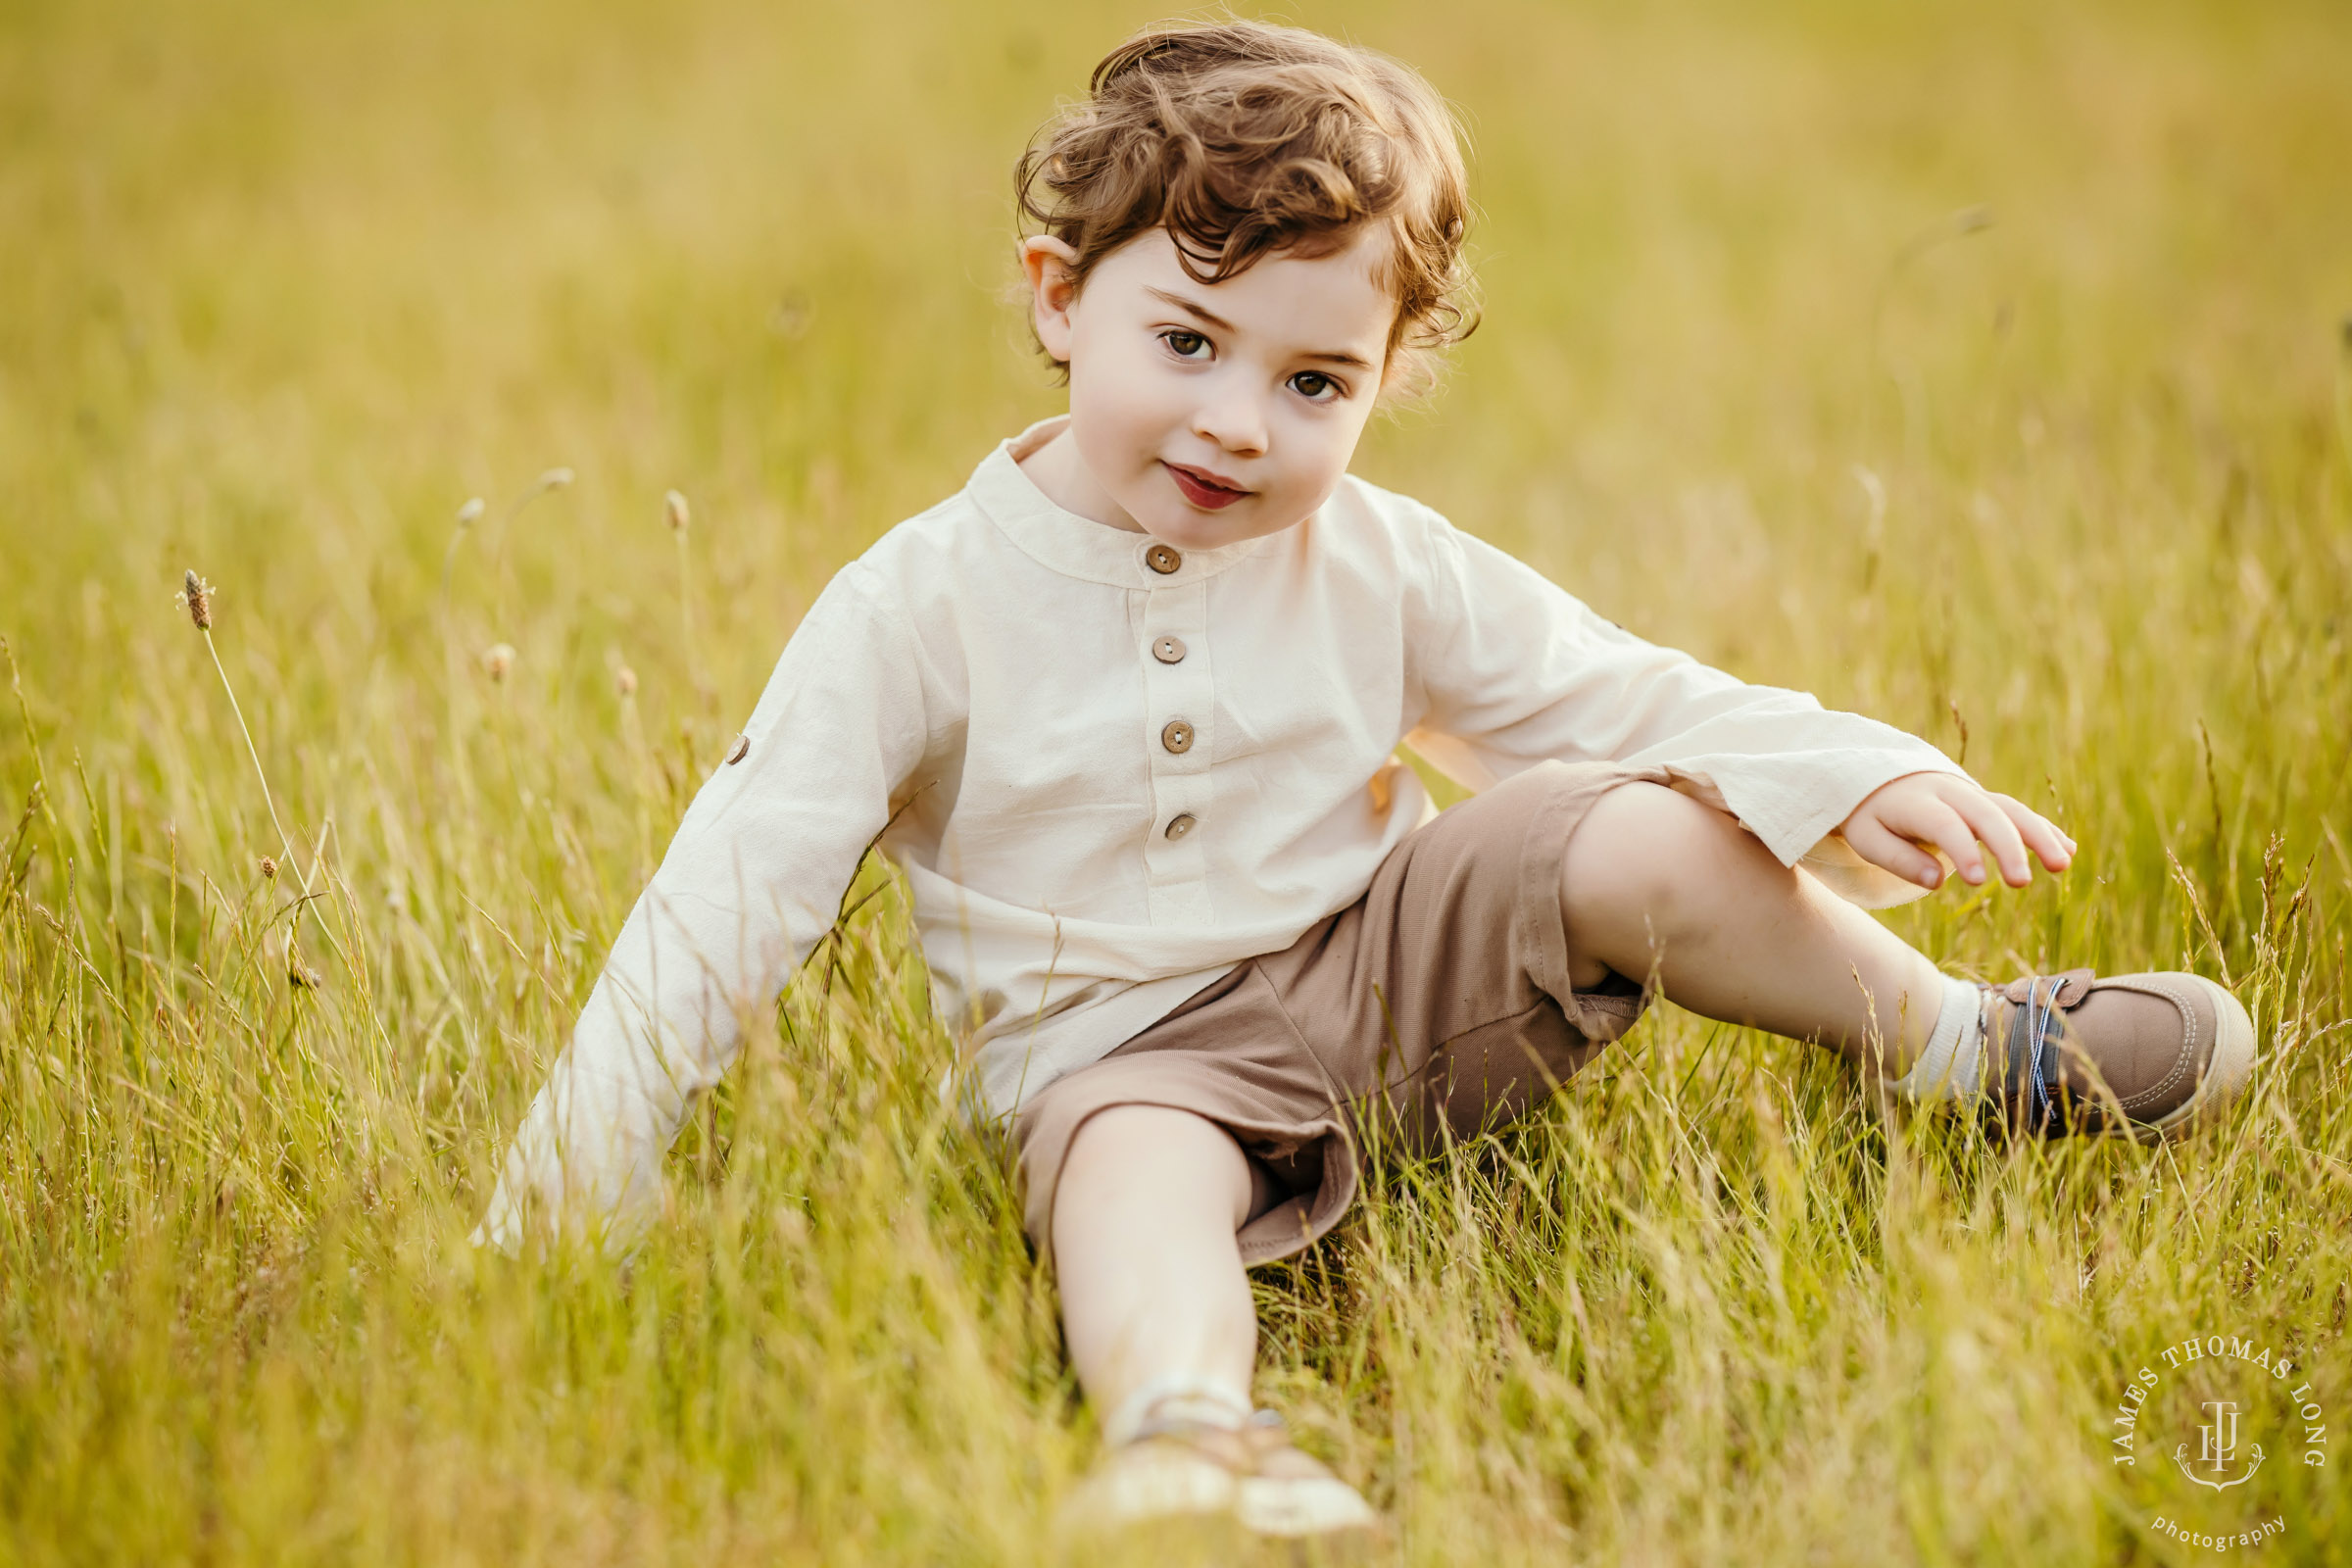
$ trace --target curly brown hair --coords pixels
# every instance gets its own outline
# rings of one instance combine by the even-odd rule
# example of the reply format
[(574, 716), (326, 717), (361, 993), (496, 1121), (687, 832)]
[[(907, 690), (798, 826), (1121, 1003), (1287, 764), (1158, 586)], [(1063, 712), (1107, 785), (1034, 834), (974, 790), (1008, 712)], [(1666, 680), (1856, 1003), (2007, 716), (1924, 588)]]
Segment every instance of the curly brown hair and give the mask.
[[(1397, 301), (1382, 381), (1397, 401), (1414, 401), (1436, 385), (1439, 350), (1470, 335), (1478, 322), (1463, 240), (1470, 208), (1457, 123), (1434, 89), (1413, 70), (1387, 56), (1298, 28), (1229, 18), (1215, 22), (1154, 24), (1129, 37), (1095, 67), (1086, 100), (1063, 106), (1033, 137), (1014, 169), (1018, 213), (1077, 252), (1072, 271), (1080, 293), (1095, 265), (1128, 241), (1158, 226), (1168, 230), (1186, 273), (1203, 284), (1237, 275), (1270, 253), (1315, 259), (1346, 249), (1360, 224), (1386, 221), (1392, 240), (1375, 269), (1375, 281)], [(1068, 365), (1055, 359), (1057, 384), (1066, 384)]]

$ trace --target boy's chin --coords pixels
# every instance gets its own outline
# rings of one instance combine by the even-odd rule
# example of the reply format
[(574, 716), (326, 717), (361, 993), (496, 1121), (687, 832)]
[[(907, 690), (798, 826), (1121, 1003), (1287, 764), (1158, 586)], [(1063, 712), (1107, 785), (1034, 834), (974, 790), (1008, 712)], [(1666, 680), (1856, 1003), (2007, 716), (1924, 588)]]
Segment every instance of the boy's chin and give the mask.
[(1215, 514), (1187, 511), (1143, 519), (1146, 530), (1155, 539), (1181, 550), (1208, 550), (1279, 532), (1290, 523), (1273, 520), (1246, 502)]

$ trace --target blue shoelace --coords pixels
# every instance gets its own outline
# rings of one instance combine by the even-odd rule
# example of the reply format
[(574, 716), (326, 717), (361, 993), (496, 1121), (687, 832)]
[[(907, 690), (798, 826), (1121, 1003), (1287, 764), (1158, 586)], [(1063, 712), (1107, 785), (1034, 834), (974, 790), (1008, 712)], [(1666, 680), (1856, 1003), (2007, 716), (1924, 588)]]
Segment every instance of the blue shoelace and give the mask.
[(2054, 1037), (2062, 1027), (2057, 1000), (2067, 983), (2064, 976), (2029, 978), (2026, 1002), (2018, 1005), (2011, 1024), (2003, 1073), (2013, 1108), (2023, 1099), (2026, 1129), (2048, 1135), (2056, 1118), (2056, 1104), (2044, 1056), (2054, 1049)]

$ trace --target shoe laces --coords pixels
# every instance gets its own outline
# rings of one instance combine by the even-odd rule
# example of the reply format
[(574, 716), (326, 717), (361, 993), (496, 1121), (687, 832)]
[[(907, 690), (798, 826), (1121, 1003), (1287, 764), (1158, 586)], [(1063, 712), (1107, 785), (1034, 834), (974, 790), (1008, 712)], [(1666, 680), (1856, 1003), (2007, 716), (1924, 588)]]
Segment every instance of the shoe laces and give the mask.
[[(2009, 1113), (2021, 1117), (2026, 1129), (2050, 1134), (2058, 1117), (2052, 1069), (2058, 1041), (2065, 1032), (2061, 998), (2070, 984), (2082, 983), (2087, 991), (2086, 971), (2071, 971), (2045, 976), (2029, 976), (2007, 987), (1991, 989), (2012, 1008), (2003, 1056), (2003, 1083)], [(1981, 1047), (1984, 1044), (1988, 1026), (1981, 1009), (1979, 1021)]]

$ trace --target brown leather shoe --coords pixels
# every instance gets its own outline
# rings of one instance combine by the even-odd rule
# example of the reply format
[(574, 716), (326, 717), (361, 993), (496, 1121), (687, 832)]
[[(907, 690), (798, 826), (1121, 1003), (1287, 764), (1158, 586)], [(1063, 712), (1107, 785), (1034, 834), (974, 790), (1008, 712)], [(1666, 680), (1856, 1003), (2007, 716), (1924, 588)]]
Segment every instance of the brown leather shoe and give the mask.
[(2254, 1028), (2246, 1009), (2229, 991), (2200, 976), (2175, 971), (2097, 978), (2082, 968), (1984, 987), (1983, 1083), (2010, 1129), (2046, 1135), (2126, 1136), (2145, 1143), (2178, 1138), (2212, 1120), (2244, 1089), (2255, 1050)]
[(1111, 1448), (1062, 1504), (1056, 1524), (1066, 1538), (1085, 1538), (1111, 1535), (1147, 1525), (1164, 1532), (1169, 1525), (1209, 1526), (1221, 1521), (1228, 1530), (1236, 1527), (1233, 1512), (1241, 1476), (1254, 1460), (1242, 1433), (1203, 1423), (1169, 1423)]
[(1194, 1419), (1147, 1417), (1134, 1439), (1112, 1449), (1063, 1505), (1061, 1528), (1071, 1535), (1102, 1535), (1147, 1525), (1161, 1529), (1180, 1522), (1200, 1526), (1223, 1517), (1255, 1534), (1293, 1538), (1375, 1532), (1380, 1518), (1354, 1489), (1289, 1443), (1280, 1415), (1261, 1408), (1239, 1430)]
[(1235, 1511), (1245, 1527), (1260, 1535), (1297, 1538), (1347, 1535), (1368, 1538), (1382, 1530), (1380, 1517), (1358, 1492), (1319, 1462), (1291, 1444), (1281, 1417), (1273, 1410), (1256, 1410), (1246, 1433), (1254, 1451), (1254, 1462), (1239, 1483)]

